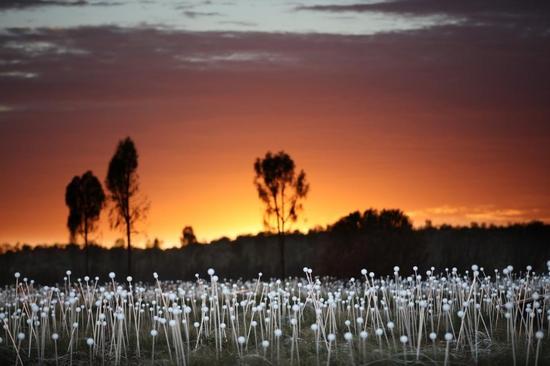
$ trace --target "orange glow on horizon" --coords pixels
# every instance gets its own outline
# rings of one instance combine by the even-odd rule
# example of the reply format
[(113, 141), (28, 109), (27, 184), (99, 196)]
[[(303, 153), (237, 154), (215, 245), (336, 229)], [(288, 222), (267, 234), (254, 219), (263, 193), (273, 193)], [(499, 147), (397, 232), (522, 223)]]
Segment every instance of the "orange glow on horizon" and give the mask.
[[(138, 225), (134, 243), (143, 244), (158, 237), (167, 246), (178, 244), (183, 226), (192, 226), (199, 241), (262, 232), (262, 207), (253, 184), (253, 161), (268, 151), (285, 150), (306, 173), (312, 187), (296, 228), (303, 231), (332, 223), (354, 210), (398, 208), (409, 214), (417, 227), (430, 218), (434, 224), (448, 223), (466, 225), (473, 221), (501, 224), (539, 219), (550, 223), (549, 116), (547, 84), (549, 69), (540, 62), (549, 49), (542, 41), (524, 43), (500, 39), (502, 48), (493, 45), (493, 33), (486, 31), (478, 44), (480, 28), (459, 33), (423, 30), (413, 37), (408, 33), (382, 34), (367, 37), (312, 34), (261, 34), (253, 32), (231, 35), (215, 33), (159, 32), (140, 28), (121, 32), (108, 27), (7, 35), (18, 42), (46, 39), (90, 52), (79, 54), (24, 54), (25, 46), (10, 50), (12, 59), (24, 59), (21, 68), (37, 74), (34, 79), (3, 77), (0, 92), (0, 243), (62, 243), (68, 240), (64, 191), (72, 177), (91, 169), (102, 183), (118, 140), (131, 135), (138, 149), (141, 190), (152, 204), (147, 220)], [(99, 229), (91, 238), (108, 245), (124, 235), (108, 227), (108, 211), (103, 211)], [(228, 61), (215, 55), (230, 55), (236, 52), (274, 57)], [(182, 56), (204, 55), (212, 57), (199, 62), (182, 62)], [(528, 64), (533, 73), (523, 72)]]
[[(138, 225), (139, 233), (134, 236), (136, 246), (144, 247), (146, 242), (161, 239), (164, 248), (178, 246), (182, 228), (187, 225), (192, 225), (199, 242), (208, 242), (225, 236), (232, 239), (240, 235), (253, 234), (263, 231), (262, 220), (263, 208), (253, 185), (253, 162), (255, 157), (263, 155), (270, 147), (236, 147), (230, 150), (194, 155), (195, 160), (188, 160), (171, 150), (179, 148), (166, 139), (160, 147), (138, 136), (135, 140), (140, 156), (141, 189), (151, 202), (151, 208), (147, 219)], [(435, 224), (447, 223), (457, 225), (468, 225), (473, 221), (501, 224), (544, 218), (544, 212), (534, 209), (503, 208), (494, 204), (476, 205), (476, 198), (469, 207), (460, 203), (474, 194), (463, 189), (454, 202), (439, 204), (440, 197), (459, 183), (450, 178), (439, 177), (428, 186), (411, 187), (406, 180), (396, 179), (400, 176), (415, 180), (419, 176), (430, 177), (432, 172), (420, 170), (418, 163), (407, 168), (410, 157), (404, 157), (399, 169), (381, 165), (367, 156), (358, 161), (299, 148), (299, 142), (291, 140), (286, 150), (294, 159), (299, 169), (304, 168), (311, 184), (311, 191), (304, 204), (304, 209), (297, 223), (292, 225), (290, 229), (304, 232), (317, 226), (325, 226), (355, 210), (363, 211), (368, 208), (400, 208), (411, 217), (415, 226), (422, 226), (427, 218)], [(71, 177), (64, 169), (42, 187), (46, 195), (36, 201), (34, 209), (48, 214), (36, 220), (30, 211), (9, 218), (10, 226), (3, 227), (1, 241), (12, 243), (66, 243), (68, 235), (65, 224), (68, 211), (63, 202), (64, 187)], [(96, 233), (91, 236), (94, 241), (109, 246), (118, 238), (124, 237), (123, 233), (110, 229), (108, 222), (108, 208), (102, 212), (101, 223)], [(113, 138), (112, 145), (105, 145), (96, 161), (93, 171), (103, 181), (107, 163), (116, 142)], [(187, 168), (175, 172), (172, 167), (181, 165)], [(225, 163), (214, 166), (221, 159)], [(24, 222), (33, 222), (30, 228)], [(78, 161), (75, 166), (84, 166)], [(72, 171), (81, 173), (76, 167)]]

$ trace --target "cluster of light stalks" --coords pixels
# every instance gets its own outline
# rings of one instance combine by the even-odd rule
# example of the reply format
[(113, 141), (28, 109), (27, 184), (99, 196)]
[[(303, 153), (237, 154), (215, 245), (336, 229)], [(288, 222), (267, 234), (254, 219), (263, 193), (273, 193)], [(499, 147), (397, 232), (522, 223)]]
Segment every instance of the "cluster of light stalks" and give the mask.
[(550, 317), (550, 260), (547, 274), (534, 273), (531, 268), (516, 272), (510, 267), (489, 273), (475, 265), (463, 274), (446, 268), (438, 272), (433, 268), (421, 274), (416, 267), (406, 276), (395, 266), (393, 276), (378, 277), (364, 269), (359, 275), (346, 281), (314, 277), (311, 269), (305, 268), (303, 278), (263, 280), (262, 275), (251, 281), (221, 280), (210, 268), (202, 279), (197, 273), (195, 282), (161, 281), (155, 273), (150, 284), (134, 283), (130, 277), (120, 282), (112, 272), (107, 282), (87, 277), (74, 279), (68, 270), (61, 286), (40, 286), (16, 273), (14, 286), (5, 287), (0, 293), (0, 318), (3, 328), (0, 339), (0, 364), (133, 364), (269, 364), (312, 365), (389, 363), (436, 364), (504, 363), (541, 365), (550, 362), (547, 328)]

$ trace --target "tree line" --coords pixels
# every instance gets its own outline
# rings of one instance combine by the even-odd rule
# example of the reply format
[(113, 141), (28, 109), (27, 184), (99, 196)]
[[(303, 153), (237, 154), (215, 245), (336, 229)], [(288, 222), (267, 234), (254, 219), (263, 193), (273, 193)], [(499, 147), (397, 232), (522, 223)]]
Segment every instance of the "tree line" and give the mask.
[[(341, 277), (359, 276), (361, 269), (365, 268), (377, 274), (392, 275), (394, 265), (410, 270), (417, 265), (422, 273), (434, 266), (438, 273), (456, 267), (462, 271), (470, 268), (474, 263), (485, 268), (486, 273), (512, 265), (519, 271), (531, 264), (537, 273), (546, 268), (545, 262), (550, 259), (550, 225), (539, 222), (501, 226), (472, 225), (467, 227), (452, 227), (447, 225), (413, 228), (409, 219), (401, 210), (381, 210), (370, 209), (360, 212), (353, 212), (328, 226), (311, 230), (307, 233), (288, 231), (285, 236), (285, 272), (287, 276), (303, 275), (302, 267), (313, 268), (316, 275), (327, 275)], [(153, 245), (147, 249), (134, 248), (133, 253), (133, 278), (137, 281), (152, 281), (152, 273), (157, 272), (162, 279), (185, 280), (194, 280), (196, 272), (202, 275), (212, 266), (220, 276), (235, 278), (255, 278), (261, 271), (265, 278), (280, 276), (280, 241), (277, 232), (264, 232), (254, 235), (242, 235), (234, 239), (222, 238), (212, 241), (207, 245), (193, 243), (181, 248), (163, 249)], [(104, 248), (92, 243), (89, 245), (90, 271), (85, 271), (85, 251), (79, 245), (24, 247), (18, 251), (9, 251), (0, 256), (0, 283), (12, 283), (14, 271), (20, 272), (30, 279), (43, 283), (54, 283), (62, 280), (59, 275), (70, 269), (80, 278), (90, 273), (105, 279), (110, 271), (123, 272), (127, 251), (125, 247)]]

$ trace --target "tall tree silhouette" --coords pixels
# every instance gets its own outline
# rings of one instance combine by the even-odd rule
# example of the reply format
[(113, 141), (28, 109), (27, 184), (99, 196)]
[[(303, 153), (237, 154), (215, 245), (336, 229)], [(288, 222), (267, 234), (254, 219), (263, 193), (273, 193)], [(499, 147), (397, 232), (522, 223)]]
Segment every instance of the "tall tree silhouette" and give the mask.
[(89, 275), (88, 235), (95, 230), (95, 225), (99, 218), (105, 203), (105, 195), (99, 179), (90, 171), (86, 171), (82, 176), (74, 176), (70, 183), (67, 185), (65, 195), (65, 202), (69, 209), (67, 224), (70, 234), (71, 242), (75, 241), (78, 234), (83, 236), (85, 247), (86, 271)]
[(129, 136), (124, 139), (119, 141), (117, 148), (110, 162), (106, 179), (106, 185), (110, 193), (110, 199), (113, 204), (111, 212), (111, 223), (114, 228), (121, 228), (126, 232), (127, 244), (128, 275), (132, 275), (131, 247), (132, 249), (131, 235), (135, 230), (136, 223), (145, 216), (148, 210), (148, 204), (146, 200), (138, 196), (139, 190), (139, 177), (137, 173), (138, 161), (138, 154), (134, 143)]
[[(281, 274), (284, 279), (285, 275), (285, 233), (290, 223), (296, 222), (298, 215), (302, 208), (301, 200), (305, 199), (309, 191), (309, 184), (306, 179), (306, 174), (302, 169), (297, 175), (294, 161), (284, 150), (274, 154), (268, 151), (264, 158), (257, 158), (254, 164), (255, 177), (254, 182), (257, 189), (259, 198), (265, 205), (264, 222), (264, 226), (271, 230), (276, 229), (279, 239), (279, 243)], [(275, 225), (271, 225), (274, 220)]]

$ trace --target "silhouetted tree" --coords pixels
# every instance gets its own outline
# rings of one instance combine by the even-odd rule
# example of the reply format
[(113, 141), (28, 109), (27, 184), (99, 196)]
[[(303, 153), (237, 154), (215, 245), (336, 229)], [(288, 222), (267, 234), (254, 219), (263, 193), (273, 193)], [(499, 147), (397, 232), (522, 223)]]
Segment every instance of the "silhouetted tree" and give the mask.
[(353, 212), (346, 216), (340, 219), (330, 227), (330, 231), (341, 233), (349, 233), (382, 230), (392, 231), (397, 230), (412, 230), (412, 224), (410, 218), (398, 209), (383, 209), (380, 212), (374, 209), (368, 209), (362, 214), (358, 211)]
[(197, 240), (192, 227), (190, 226), (186, 226), (182, 231), (182, 235), (180, 238), (181, 247), (184, 247), (188, 245), (197, 243)]
[[(79, 213), (75, 210), (69, 209), (69, 213), (67, 221), (67, 227), (69, 231), (69, 243), (75, 243), (77, 240), (78, 229), (80, 224), (81, 218)], [(69, 187), (66, 188), (69, 189)]]
[(403, 213), (403, 211), (396, 209), (384, 209), (380, 212), (379, 219), (379, 224), (382, 229), (387, 230), (412, 230), (412, 223), (409, 217)]
[(148, 208), (148, 204), (145, 199), (141, 199), (138, 195), (139, 189), (139, 177), (137, 173), (138, 161), (138, 155), (133, 141), (128, 137), (119, 142), (116, 150), (110, 162), (106, 179), (106, 185), (110, 193), (110, 199), (113, 203), (111, 214), (111, 223), (114, 228), (122, 228), (126, 231), (127, 247), (128, 275), (132, 274), (131, 247), (132, 249), (131, 235), (135, 230), (136, 223), (146, 215)]
[(70, 242), (75, 242), (78, 234), (82, 235), (84, 239), (86, 264), (86, 273), (89, 273), (88, 235), (95, 230), (95, 224), (99, 219), (101, 210), (103, 209), (105, 202), (105, 195), (100, 182), (91, 171), (88, 171), (81, 176), (75, 176), (67, 186), (65, 196), (65, 202), (69, 209), (67, 224), (70, 234)]
[[(283, 151), (281, 151), (275, 155), (268, 151), (263, 159), (257, 158), (254, 164), (255, 177), (254, 182), (257, 189), (259, 198), (265, 205), (264, 226), (271, 230), (276, 227), (279, 238), (281, 273), (282, 277), (285, 277), (285, 260), (284, 249), (286, 225), (297, 220), (299, 211), (302, 209), (301, 201), (306, 198), (309, 190), (309, 184), (306, 180), (306, 173), (302, 170), (296, 175), (294, 162), (288, 154)], [(271, 226), (270, 220), (275, 219), (275, 227)]]
[(158, 250), (161, 248), (162, 242), (160, 239), (156, 238), (155, 237), (152, 243), (152, 248)]
[(333, 232), (341, 234), (345, 234), (358, 231), (364, 229), (363, 224), (363, 219), (359, 211), (355, 211), (340, 219), (329, 228)]

